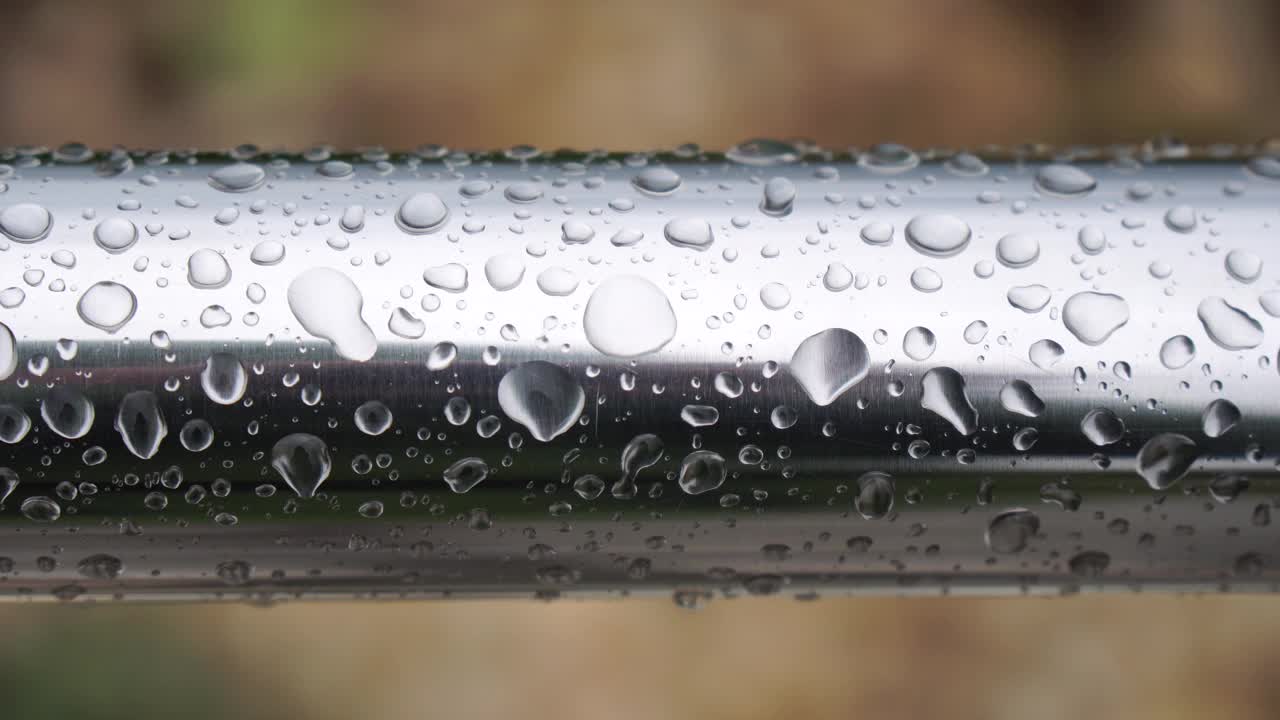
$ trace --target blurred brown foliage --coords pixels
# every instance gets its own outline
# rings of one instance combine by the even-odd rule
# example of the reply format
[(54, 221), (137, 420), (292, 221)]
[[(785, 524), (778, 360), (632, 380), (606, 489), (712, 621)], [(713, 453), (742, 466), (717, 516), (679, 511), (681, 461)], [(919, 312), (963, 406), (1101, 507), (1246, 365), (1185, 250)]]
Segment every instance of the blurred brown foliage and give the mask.
[[(515, 144), (646, 149), (693, 141), (715, 149), (750, 136), (804, 137), (835, 147), (883, 141), (955, 146), (1005, 142), (1100, 143), (1139, 140), (1169, 130), (1190, 141), (1244, 141), (1273, 134), (1280, 99), (1280, 6), (1263, 0), (953, 1), (846, 3), (815, 0), (722, 2), (416, 2), (409, 0), (228, 0), (221, 2), (7, 0), (0, 8), (0, 144), (55, 144), (75, 139), (99, 146), (224, 148), (243, 142), (297, 148), (316, 142), (407, 147), (428, 141), (479, 149)], [(1280, 715), (1280, 686), (1271, 674), (1280, 638), (1280, 607), (1274, 599), (1127, 596), (1059, 599), (880, 599), (719, 602), (694, 614), (664, 602), (284, 605), (268, 610), (242, 607), (0, 608), (0, 715), (7, 717), (241, 717), (802, 718), (806, 717), (997, 718), (1273, 718)]]

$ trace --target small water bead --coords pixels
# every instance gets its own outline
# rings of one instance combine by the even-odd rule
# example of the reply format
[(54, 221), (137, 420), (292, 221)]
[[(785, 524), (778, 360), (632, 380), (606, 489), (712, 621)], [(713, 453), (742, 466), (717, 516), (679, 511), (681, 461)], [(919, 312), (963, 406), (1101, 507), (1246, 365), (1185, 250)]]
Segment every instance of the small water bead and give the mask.
[(1095, 445), (1101, 447), (1113, 444), (1122, 439), (1126, 430), (1124, 422), (1112, 412), (1104, 408), (1095, 408), (1085, 415), (1080, 424), (1081, 429), (1086, 438)]
[(465, 291), (469, 285), (467, 268), (459, 263), (448, 263), (426, 268), (423, 273), (422, 277), (425, 283), (431, 287), (453, 293), (460, 293)]
[(714, 452), (706, 450), (697, 450), (685, 457), (680, 466), (678, 474), (678, 483), (685, 494), (698, 495), (718, 489), (725, 481), (727, 473), (724, 457)]
[(1063, 306), (1062, 315), (1064, 326), (1079, 340), (1087, 345), (1094, 346), (1102, 344), (1116, 331), (1128, 322), (1130, 315), (1128, 303), (1119, 295), (1089, 291), (1084, 291), (1071, 296)]
[(1038, 417), (1046, 410), (1046, 403), (1036, 394), (1032, 386), (1024, 380), (1014, 379), (1007, 382), (1001, 389), (999, 393), (999, 399), (1002, 406), (1007, 411), (1027, 417)]
[(1201, 416), (1202, 429), (1205, 435), (1211, 438), (1219, 438), (1231, 431), (1242, 419), (1242, 413), (1236, 405), (1228, 400), (1219, 398), (1212, 401), (1206, 406)]
[(583, 328), (588, 342), (597, 350), (606, 355), (623, 358), (633, 358), (660, 350), (674, 338), (677, 330), (677, 317), (665, 293), (648, 279), (634, 275), (614, 275), (600, 283), (589, 299), (583, 314)]
[(892, 243), (894, 230), (894, 226), (888, 222), (880, 221), (874, 221), (866, 225), (861, 229), (860, 234), (861, 239), (868, 244), (875, 246), (883, 246)]
[(562, 367), (543, 361), (528, 361), (514, 368), (504, 375), (498, 386), (498, 402), (504, 413), (514, 421), (526, 427), (537, 441), (547, 442), (571, 429), (585, 407), (585, 393), (575, 379)]
[(788, 306), (791, 300), (791, 295), (789, 290), (785, 285), (775, 282), (770, 282), (762, 285), (759, 294), (760, 300), (765, 307), (771, 310), (780, 310)]
[(796, 186), (790, 179), (783, 177), (776, 177), (769, 180), (764, 186), (759, 208), (763, 214), (775, 217), (782, 217), (791, 214), (797, 194)]
[(972, 435), (978, 428), (978, 413), (967, 395), (965, 378), (959, 372), (951, 368), (943, 366), (933, 368), (926, 372), (921, 381), (922, 394), (920, 404), (923, 409), (930, 411), (947, 421), (959, 433), (964, 436)]
[(664, 227), (664, 237), (671, 244), (677, 247), (701, 251), (708, 249), (714, 243), (714, 237), (711, 226), (707, 221), (699, 218), (682, 218), (669, 221)]
[(117, 254), (125, 252), (137, 242), (139, 235), (136, 225), (125, 218), (114, 217), (103, 220), (96, 225), (93, 232), (94, 240), (97, 245), (108, 253)]
[(266, 179), (266, 173), (262, 168), (256, 165), (245, 163), (236, 163), (216, 169), (208, 175), (208, 182), (213, 188), (224, 192), (235, 193), (240, 193), (252, 191), (263, 185)]
[(1029, 314), (1037, 313), (1043, 310), (1048, 304), (1052, 296), (1052, 292), (1047, 286), (1037, 284), (1022, 286), (1013, 286), (1006, 292), (1006, 299), (1011, 306)]
[(119, 405), (114, 427), (121, 437), (127, 449), (140, 459), (149, 459), (157, 453), (161, 443), (168, 433), (168, 427), (155, 394), (150, 391), (135, 391), (126, 394)]
[(1192, 440), (1186, 436), (1174, 433), (1163, 433), (1153, 437), (1144, 444), (1137, 455), (1137, 470), (1152, 490), (1161, 491), (1169, 488), (1188, 472), (1200, 455), (1200, 451)]
[(921, 266), (912, 271), (910, 278), (910, 283), (913, 288), (922, 293), (935, 293), (943, 287), (943, 278), (935, 271), (932, 268)]
[(190, 452), (201, 452), (207, 449), (212, 445), (215, 435), (212, 425), (208, 421), (196, 418), (187, 421), (179, 432), (179, 439), (182, 446)]
[(226, 352), (215, 352), (207, 358), (200, 372), (200, 384), (207, 397), (214, 402), (221, 405), (232, 405), (239, 402), (245, 395), (248, 384), (248, 373), (242, 362), (234, 354)]
[(864, 379), (870, 371), (870, 359), (867, 346), (857, 335), (843, 328), (830, 328), (808, 337), (798, 345), (788, 365), (788, 370), (808, 396), (816, 405), (824, 407), (829, 405), (841, 395)]
[(719, 416), (719, 412), (714, 406), (689, 404), (683, 407), (680, 414), (682, 420), (691, 427), (706, 427), (714, 425), (718, 422)]
[(468, 492), (487, 478), (490, 472), (489, 465), (479, 458), (471, 457), (458, 460), (443, 471), (442, 478), (454, 493), (463, 494)]
[(1015, 508), (995, 514), (990, 521), (984, 537), (985, 544), (991, 552), (1003, 554), (1021, 553), (1030, 541), (1040, 531), (1040, 518), (1032, 511), (1021, 508)]
[(563, 297), (574, 293), (580, 284), (577, 274), (566, 268), (559, 266), (552, 266), (539, 273), (535, 280), (537, 287), (546, 295), (554, 297)]
[(1179, 205), (1169, 209), (1164, 216), (1164, 223), (1169, 229), (1179, 233), (1191, 233), (1196, 227), (1197, 223), (1195, 211), (1191, 206), (1185, 205)]
[(643, 194), (653, 197), (664, 197), (674, 194), (682, 186), (682, 177), (677, 173), (666, 166), (649, 166), (632, 178), (632, 185)]
[(1048, 164), (1040, 168), (1037, 172), (1035, 182), (1036, 188), (1046, 194), (1063, 197), (1080, 197), (1093, 191), (1097, 185), (1097, 181), (1088, 173), (1076, 166), (1063, 164)]
[(1163, 342), (1159, 351), (1159, 359), (1163, 366), (1171, 370), (1181, 369), (1187, 365), (1194, 359), (1196, 352), (1196, 347), (1192, 339), (1185, 335), (1176, 335)]
[(382, 402), (375, 400), (370, 400), (357, 407), (354, 413), (354, 423), (361, 432), (371, 436), (377, 436), (382, 434), (390, 428), (393, 422), (393, 415), (390, 409)]
[(122, 284), (109, 281), (101, 281), (93, 284), (82, 294), (77, 304), (77, 313), (86, 324), (108, 333), (115, 333), (132, 319), (137, 309), (137, 297), (129, 288)]
[(266, 240), (255, 245), (250, 255), (251, 262), (257, 265), (266, 266), (271, 266), (280, 263), (285, 257), (286, 249), (284, 244), (275, 240)]
[(41, 417), (49, 428), (62, 437), (69, 439), (78, 439), (88, 433), (92, 426), (95, 416), (95, 408), (91, 401), (78, 389), (65, 385), (58, 385), (50, 389), (41, 404), (40, 409)]
[(52, 214), (43, 206), (32, 203), (19, 203), (0, 210), (0, 233), (18, 243), (34, 243), (47, 237), (52, 229), (53, 223)]
[(940, 214), (917, 215), (906, 225), (905, 236), (909, 245), (918, 252), (929, 256), (941, 258), (957, 255), (968, 246), (972, 234), (968, 225), (962, 220), (954, 215)]
[(287, 294), (290, 310), (308, 333), (332, 343), (337, 354), (346, 359), (361, 362), (369, 360), (377, 350), (377, 339), (361, 315), (363, 298), (358, 287), (345, 274), (329, 268), (319, 267), (301, 273), (290, 283)]
[(1210, 339), (1223, 348), (1229, 350), (1240, 350), (1251, 349), (1261, 344), (1264, 333), (1260, 323), (1243, 310), (1227, 303), (1222, 297), (1210, 296), (1201, 301), (1197, 308), (1197, 315)]
[(298, 497), (304, 499), (313, 497), (318, 489), (328, 477), (332, 469), (332, 464), (328, 449), (323, 441), (315, 435), (304, 433), (295, 433), (286, 436), (274, 444), (271, 451), (271, 465)]
[(1232, 278), (1244, 283), (1252, 283), (1261, 275), (1263, 264), (1261, 257), (1250, 251), (1241, 249), (1234, 249), (1227, 253), (1224, 260), (1225, 269)]
[(908, 330), (903, 336), (903, 352), (914, 361), (921, 362), (929, 359), (936, 350), (937, 344), (935, 334), (927, 328), (921, 326), (917, 326)]
[(895, 482), (893, 476), (887, 473), (878, 471), (869, 471), (860, 476), (856, 481), (857, 493), (854, 498), (854, 507), (861, 517), (868, 520), (883, 518), (889, 514), (893, 507), (895, 494)]
[(997, 243), (996, 250), (997, 258), (1001, 264), (1009, 268), (1018, 269), (1030, 266), (1040, 257), (1040, 243), (1034, 236), (1020, 233), (1005, 234)]
[(411, 234), (429, 234), (440, 230), (447, 222), (450, 212), (448, 207), (437, 194), (429, 192), (419, 192), (407, 198), (398, 209), (395, 216), (395, 222), (400, 229)]
[(484, 271), (487, 280), (493, 289), (503, 292), (513, 289), (519, 285), (522, 280), (526, 270), (525, 262), (519, 255), (510, 253), (503, 253), (489, 257), (484, 266)]

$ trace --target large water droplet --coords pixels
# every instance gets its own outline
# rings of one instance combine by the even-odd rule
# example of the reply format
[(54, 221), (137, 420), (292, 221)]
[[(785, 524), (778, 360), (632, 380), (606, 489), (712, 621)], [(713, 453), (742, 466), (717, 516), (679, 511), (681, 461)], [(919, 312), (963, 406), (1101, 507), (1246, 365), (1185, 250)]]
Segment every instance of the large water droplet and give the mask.
[(406, 232), (413, 234), (424, 234), (436, 232), (443, 227), (449, 216), (449, 208), (437, 194), (429, 192), (419, 192), (406, 199), (396, 213), (395, 220), (398, 226)]
[(458, 347), (453, 343), (445, 341), (438, 343), (429, 351), (426, 363), (427, 368), (432, 371), (440, 371), (449, 368), (454, 362), (458, 355)]
[(250, 260), (255, 264), (263, 266), (273, 266), (283, 261), (286, 253), (286, 248), (284, 244), (276, 240), (264, 240), (256, 245), (252, 250), (250, 256)]
[(573, 376), (560, 366), (544, 361), (528, 361), (514, 368), (505, 374), (498, 386), (498, 402), (504, 413), (513, 420), (526, 427), (537, 440), (547, 442), (570, 429), (581, 414), (585, 404), (585, 393)]
[(717, 453), (706, 450), (697, 450), (685, 457), (680, 466), (678, 477), (678, 482), (682, 490), (688, 495), (697, 495), (717, 489), (724, 483), (727, 474), (724, 457)]
[(23, 410), (11, 404), (0, 404), (0, 441), (9, 444), (16, 444), (25, 438), (31, 427), (31, 419)]
[(120, 435), (126, 447), (136, 456), (142, 459), (149, 459), (156, 454), (163, 439), (167, 436), (168, 428), (156, 395), (150, 391), (136, 391), (126, 394), (119, 405), (114, 427)]
[(470, 457), (458, 460), (443, 471), (442, 476), (446, 483), (454, 493), (464, 494), (486, 479), (490, 471), (489, 466), (481, 458)]
[(115, 333), (131, 320), (137, 309), (137, 298), (129, 288), (121, 284), (109, 281), (102, 281), (92, 285), (83, 293), (77, 304), (77, 312), (83, 321), (91, 326), (109, 333)]
[(215, 352), (207, 359), (200, 373), (200, 384), (208, 398), (214, 402), (223, 405), (231, 405), (240, 401), (246, 392), (248, 381), (248, 374), (245, 367), (234, 354), (226, 352)]
[(215, 289), (223, 287), (228, 284), (231, 278), (231, 271), (228, 263), (222, 254), (212, 249), (205, 248), (196, 251), (189, 256), (188, 263), (188, 281), (194, 287), (204, 289)]
[(678, 247), (704, 251), (710, 247), (714, 241), (714, 236), (710, 224), (705, 220), (698, 218), (682, 218), (669, 221), (664, 228), (664, 236), (670, 244)]
[(520, 256), (509, 253), (493, 255), (485, 263), (484, 270), (487, 281), (496, 290), (502, 292), (510, 290), (519, 285), (523, 278), (526, 268), (525, 262)]
[(452, 293), (460, 293), (466, 290), (468, 286), (468, 272), (465, 266), (457, 263), (450, 263), (426, 268), (423, 273), (423, 279), (429, 286)]
[(1176, 433), (1164, 433), (1153, 437), (1144, 444), (1137, 456), (1137, 471), (1144, 478), (1151, 489), (1159, 491), (1170, 487), (1188, 472), (1200, 455), (1199, 449), (1190, 438)]
[(858, 165), (869, 170), (882, 173), (893, 173), (902, 172), (916, 167), (920, 161), (919, 156), (908, 147), (897, 143), (880, 143), (873, 146), (867, 151), (860, 154), (857, 161)]
[(60, 436), (70, 439), (78, 439), (88, 433), (94, 421), (95, 409), (91, 401), (78, 389), (64, 385), (57, 385), (50, 390), (41, 404), (40, 413), (47, 426)]
[(1020, 233), (1003, 235), (997, 243), (996, 249), (997, 259), (1007, 267), (1016, 269), (1030, 266), (1037, 260), (1040, 254), (1040, 243), (1034, 236)]
[(1041, 339), (1030, 345), (1028, 354), (1029, 359), (1034, 365), (1042, 370), (1048, 370), (1057, 364), (1065, 353), (1064, 348), (1058, 343), (1050, 339)]
[(870, 364), (869, 354), (865, 344), (854, 332), (841, 328), (831, 328), (808, 337), (799, 344), (788, 366), (789, 371), (813, 402), (819, 406), (828, 406), (845, 392), (863, 380), (869, 372)]
[(287, 293), (289, 308), (307, 332), (332, 343), (336, 352), (343, 358), (360, 362), (368, 361), (377, 350), (377, 341), (372, 331), (361, 316), (363, 298), (358, 288), (345, 274), (329, 268), (319, 267), (303, 272), (291, 282)]
[(207, 449), (212, 445), (215, 435), (212, 425), (206, 420), (194, 418), (184, 424), (179, 433), (179, 441), (185, 449), (191, 452), (201, 452)]
[(259, 187), (265, 182), (266, 174), (261, 167), (246, 163), (236, 163), (214, 170), (208, 177), (209, 184), (214, 188), (224, 192), (238, 193), (251, 191)]
[(921, 407), (934, 413), (948, 422), (963, 436), (971, 435), (978, 430), (978, 412), (967, 396), (965, 378), (957, 371), (948, 367), (937, 367), (926, 372), (921, 381), (922, 390)]
[(1212, 296), (1202, 300), (1197, 309), (1197, 315), (1210, 339), (1223, 348), (1229, 350), (1241, 350), (1255, 348), (1262, 342), (1264, 333), (1260, 323), (1243, 310), (1229, 304), (1222, 297)]
[(1236, 405), (1228, 400), (1220, 398), (1212, 401), (1206, 406), (1201, 416), (1203, 433), (1210, 438), (1218, 438), (1230, 432), (1242, 419), (1242, 413)]
[(1259, 277), (1262, 271), (1263, 263), (1261, 257), (1250, 251), (1241, 249), (1234, 249), (1226, 255), (1224, 262), (1225, 269), (1234, 279), (1246, 283), (1252, 283)]
[(786, 216), (791, 213), (797, 193), (796, 187), (792, 181), (784, 177), (775, 177), (768, 181), (764, 187), (759, 207), (764, 214), (776, 217)]
[(378, 436), (385, 432), (391, 427), (393, 420), (393, 415), (390, 409), (382, 402), (375, 400), (370, 400), (357, 407), (354, 413), (354, 421), (357, 428), (362, 432), (371, 436)]
[(876, 519), (884, 517), (892, 510), (894, 504), (895, 486), (894, 478), (888, 473), (877, 471), (871, 471), (863, 474), (857, 480), (857, 493), (854, 499), (855, 510), (865, 519)]
[(16, 339), (9, 327), (3, 323), (0, 323), (0, 381), (8, 379), (16, 370), (18, 365), (18, 355)]
[(1126, 429), (1123, 421), (1111, 411), (1104, 408), (1098, 408), (1090, 411), (1082, 419), (1080, 425), (1082, 432), (1089, 441), (1099, 447), (1114, 444), (1123, 438)]
[(1029, 314), (1037, 313), (1043, 310), (1048, 304), (1052, 296), (1052, 292), (1048, 287), (1038, 284), (1011, 287), (1006, 294), (1007, 300), (1011, 306)]
[(921, 326), (917, 326), (910, 329), (904, 334), (903, 343), (903, 350), (906, 355), (913, 360), (920, 362), (927, 360), (934, 354), (937, 345), (935, 334), (927, 328)]
[(669, 168), (662, 166), (652, 166), (644, 169), (632, 179), (632, 183), (635, 188), (644, 194), (655, 197), (664, 197), (672, 194), (680, 188), (682, 180), (679, 174)]
[(115, 254), (123, 253), (133, 246), (138, 240), (138, 231), (134, 223), (124, 218), (115, 217), (102, 220), (95, 228), (93, 232), (95, 243), (108, 253)]
[(388, 321), (388, 329), (397, 336), (407, 339), (418, 339), (424, 336), (426, 331), (426, 323), (412, 314), (402, 306), (393, 311)]
[(599, 352), (615, 357), (632, 358), (660, 350), (674, 338), (677, 328), (677, 318), (668, 298), (662, 290), (645, 278), (633, 275), (616, 275), (607, 279), (598, 286), (588, 301), (583, 316), (583, 326), (587, 340)]
[(1046, 408), (1044, 401), (1037, 395), (1030, 384), (1020, 379), (1014, 379), (1006, 383), (1000, 390), (999, 399), (1002, 406), (1007, 411), (1028, 417), (1038, 417)]
[(536, 285), (545, 294), (555, 297), (563, 297), (572, 294), (578, 287), (580, 283), (576, 274), (569, 269), (559, 266), (552, 266), (539, 273), (535, 280)]
[(19, 243), (32, 243), (43, 239), (49, 235), (54, 221), (51, 214), (45, 207), (31, 203), (21, 203), (6, 207), (0, 214), (0, 233)]
[(1020, 507), (997, 513), (990, 521), (984, 537), (987, 548), (994, 553), (1007, 554), (1022, 552), (1033, 537), (1039, 532), (1040, 524), (1039, 517), (1032, 511)]
[(323, 441), (317, 436), (305, 433), (294, 433), (284, 437), (273, 446), (271, 453), (271, 465), (293, 491), (301, 498), (311, 498), (330, 474), (332, 465), (328, 449)]
[(1047, 194), (1065, 197), (1081, 196), (1090, 193), (1096, 188), (1097, 182), (1090, 174), (1075, 166), (1063, 164), (1050, 164), (1042, 167), (1037, 172), (1035, 184), (1038, 189)]
[(962, 252), (970, 242), (971, 230), (965, 222), (956, 216), (944, 214), (927, 214), (914, 217), (905, 227), (905, 236), (908, 244), (920, 253), (934, 257), (950, 257)]
[(731, 147), (726, 151), (725, 156), (730, 160), (741, 164), (755, 166), (765, 166), (794, 163), (799, 159), (799, 151), (791, 144), (776, 140), (755, 138)]
[(828, 265), (823, 277), (823, 284), (826, 289), (833, 292), (838, 292), (848, 289), (853, 283), (855, 278), (853, 273), (845, 264), (838, 262), (833, 262)]
[(785, 285), (775, 282), (769, 282), (762, 285), (759, 294), (761, 302), (765, 307), (771, 310), (779, 310), (783, 309), (790, 304), (791, 298), (790, 290)]
[(1120, 295), (1087, 291), (1072, 295), (1062, 307), (1062, 317), (1065, 327), (1080, 341), (1091, 346), (1097, 346), (1104, 342), (1117, 330), (1128, 322), (1130, 315), (1128, 304)]

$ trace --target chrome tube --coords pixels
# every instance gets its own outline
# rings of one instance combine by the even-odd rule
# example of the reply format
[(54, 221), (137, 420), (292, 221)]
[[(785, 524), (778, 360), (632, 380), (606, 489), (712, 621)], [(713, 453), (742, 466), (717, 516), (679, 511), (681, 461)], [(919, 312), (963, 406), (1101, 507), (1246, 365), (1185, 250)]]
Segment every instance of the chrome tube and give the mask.
[(227, 154), (22, 148), (0, 152), (0, 377), (0, 596), (10, 599), (243, 599), (669, 593), (686, 605), (716, 594), (871, 592), (1057, 592), (1114, 588), (1272, 590), (1277, 578), (1272, 515), (1280, 437), (1277, 370), (1280, 162), (1263, 148), (1143, 148), (916, 153), (891, 144), (853, 153), (756, 140), (719, 155), (691, 148), (656, 154), (419, 151), (274, 154), (243, 146)]

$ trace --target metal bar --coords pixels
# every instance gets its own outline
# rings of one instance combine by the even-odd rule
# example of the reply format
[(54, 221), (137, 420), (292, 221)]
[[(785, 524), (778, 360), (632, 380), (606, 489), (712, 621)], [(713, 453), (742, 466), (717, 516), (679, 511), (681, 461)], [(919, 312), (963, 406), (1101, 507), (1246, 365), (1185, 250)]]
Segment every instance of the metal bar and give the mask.
[(176, 599), (673, 593), (682, 604), (722, 594), (865, 592), (1054, 592), (1116, 588), (1271, 590), (1277, 581), (1272, 524), (1280, 434), (1275, 371), (1280, 162), (1260, 148), (1145, 148), (919, 153), (887, 144), (854, 154), (755, 140), (728, 151), (640, 154), (443, 151), (273, 154), (242, 146), (229, 154), (18, 148), (0, 154), (0, 323), (0, 432), (0, 596), (11, 599)]

